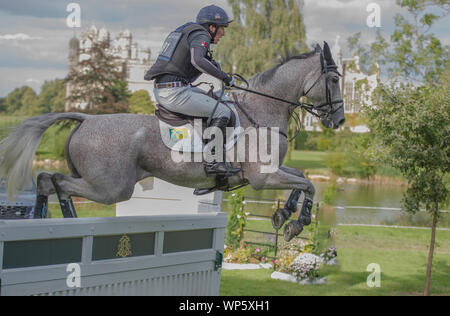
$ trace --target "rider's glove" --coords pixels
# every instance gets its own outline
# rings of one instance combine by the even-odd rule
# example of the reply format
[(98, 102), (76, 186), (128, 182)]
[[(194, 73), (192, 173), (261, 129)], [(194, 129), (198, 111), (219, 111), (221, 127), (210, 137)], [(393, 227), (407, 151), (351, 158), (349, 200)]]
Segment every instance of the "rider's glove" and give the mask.
[(227, 77), (223, 79), (224, 82), (227, 87), (233, 87), (235, 85), (235, 81), (233, 76), (229, 75), (227, 75)]

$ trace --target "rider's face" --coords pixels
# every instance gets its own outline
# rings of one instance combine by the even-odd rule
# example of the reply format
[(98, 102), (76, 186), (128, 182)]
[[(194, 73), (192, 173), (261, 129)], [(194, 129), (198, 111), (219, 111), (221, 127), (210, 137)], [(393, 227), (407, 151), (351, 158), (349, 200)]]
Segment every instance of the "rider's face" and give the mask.
[[(221, 26), (220, 26), (217, 31), (216, 37), (215, 38), (213, 42), (215, 43), (213, 44), (218, 44), (220, 40), (225, 34), (225, 27)], [(216, 29), (216, 27), (212, 26), (210, 26), (210, 31), (214, 33)]]

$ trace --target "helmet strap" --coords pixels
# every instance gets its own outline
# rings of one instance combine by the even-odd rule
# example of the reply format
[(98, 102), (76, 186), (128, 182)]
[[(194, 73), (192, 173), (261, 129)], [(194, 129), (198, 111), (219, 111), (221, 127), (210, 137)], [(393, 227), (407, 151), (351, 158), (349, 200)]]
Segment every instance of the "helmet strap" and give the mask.
[[(212, 41), (213, 43), (215, 42), (215, 38), (217, 35), (218, 29), (219, 27), (215, 24), (209, 24), (208, 27), (208, 31), (211, 37), (212, 37)], [(216, 31), (212, 32), (209, 27), (211, 25), (215, 26), (215, 30)]]

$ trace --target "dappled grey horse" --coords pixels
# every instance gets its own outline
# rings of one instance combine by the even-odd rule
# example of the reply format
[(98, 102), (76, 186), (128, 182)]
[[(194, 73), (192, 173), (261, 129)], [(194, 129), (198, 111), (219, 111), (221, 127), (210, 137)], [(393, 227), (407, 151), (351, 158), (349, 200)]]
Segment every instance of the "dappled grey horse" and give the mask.
[[(162, 143), (158, 118), (152, 115), (147, 116), (127, 114), (105, 115), (90, 115), (79, 113), (50, 113), (26, 120), (0, 143), (0, 176), (6, 178), (8, 194), (13, 199), (17, 192), (32, 177), (32, 161), (43, 134), (55, 122), (63, 120), (74, 120), (80, 122), (67, 140), (65, 153), (71, 175), (40, 173), (37, 180), (37, 200), (34, 217), (46, 217), (48, 196), (57, 193), (64, 217), (76, 217), (71, 196), (81, 197), (103, 204), (111, 204), (131, 199), (136, 182), (149, 177), (156, 177), (177, 185), (198, 189), (217, 188), (216, 179), (206, 176), (202, 162), (174, 162), (171, 158), (171, 150)], [(273, 226), (278, 230), (296, 210), (301, 191), (305, 196), (299, 219), (291, 221), (284, 229), (284, 238), (288, 241), (300, 233), (304, 226), (311, 223), (311, 212), (315, 191), (314, 187), (299, 170), (281, 166), (288, 147), (288, 124), (294, 108), (288, 103), (247, 92), (240, 92), (235, 99), (241, 105), (237, 108), (242, 128), (278, 127), (280, 132), (272, 131), (280, 142), (278, 148), (268, 148), (268, 152), (273, 150), (278, 151), (279, 166), (274, 173), (261, 173), (261, 168), (266, 162), (259, 160), (255, 162), (239, 162), (243, 172), (228, 178), (228, 187), (250, 184), (256, 190), (272, 189), (293, 190), (284, 208), (277, 210), (273, 216)], [(288, 101), (294, 104), (304, 95), (313, 103), (315, 112), (325, 127), (338, 129), (345, 121), (338, 71), (326, 42), (323, 49), (317, 44), (315, 51), (298, 56), (291, 57), (278, 65), (249, 79), (250, 88), (265, 94)]]

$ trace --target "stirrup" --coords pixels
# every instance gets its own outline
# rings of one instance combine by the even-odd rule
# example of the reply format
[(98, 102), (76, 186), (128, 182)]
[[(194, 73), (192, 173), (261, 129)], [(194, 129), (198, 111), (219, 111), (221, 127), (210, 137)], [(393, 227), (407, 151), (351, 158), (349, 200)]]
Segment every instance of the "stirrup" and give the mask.
[(208, 177), (222, 176), (229, 177), (233, 176), (238, 173), (242, 171), (242, 169), (240, 168), (236, 168), (227, 166), (227, 164), (223, 162), (213, 162), (211, 163), (205, 163), (204, 165), (204, 169), (207, 176)]
[(218, 188), (216, 187), (208, 189), (195, 189), (193, 194), (197, 196), (201, 196), (209, 194), (214, 192), (218, 190)]

